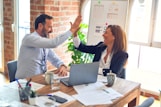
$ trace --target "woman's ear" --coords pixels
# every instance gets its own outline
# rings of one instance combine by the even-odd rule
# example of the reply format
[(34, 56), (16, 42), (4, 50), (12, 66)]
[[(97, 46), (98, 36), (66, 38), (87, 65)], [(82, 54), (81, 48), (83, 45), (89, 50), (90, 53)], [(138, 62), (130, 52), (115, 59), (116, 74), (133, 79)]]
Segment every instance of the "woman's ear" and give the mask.
[(113, 34), (113, 40), (115, 40), (115, 36)]

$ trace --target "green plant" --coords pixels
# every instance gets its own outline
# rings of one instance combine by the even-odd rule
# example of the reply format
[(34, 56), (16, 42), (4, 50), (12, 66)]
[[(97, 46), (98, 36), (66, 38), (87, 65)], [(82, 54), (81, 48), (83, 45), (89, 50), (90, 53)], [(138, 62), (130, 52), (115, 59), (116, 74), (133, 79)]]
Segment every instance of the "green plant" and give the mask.
[(30, 93), (30, 97), (32, 98), (36, 97), (36, 91), (31, 90)]
[[(88, 63), (92, 62), (93, 58), (93, 54), (89, 54), (87, 53), (81, 52), (74, 48), (73, 40), (73, 36), (72, 36), (68, 39), (67, 46), (67, 52), (71, 52), (72, 54), (71, 59), (72, 57), (72, 62), (68, 65), (70, 66), (72, 64)], [(80, 28), (78, 32), (77, 33), (78, 36), (82, 43), (85, 44), (87, 43), (87, 36), (81, 31), (88, 28), (88, 25), (86, 24), (82, 24), (84, 23), (80, 24)]]

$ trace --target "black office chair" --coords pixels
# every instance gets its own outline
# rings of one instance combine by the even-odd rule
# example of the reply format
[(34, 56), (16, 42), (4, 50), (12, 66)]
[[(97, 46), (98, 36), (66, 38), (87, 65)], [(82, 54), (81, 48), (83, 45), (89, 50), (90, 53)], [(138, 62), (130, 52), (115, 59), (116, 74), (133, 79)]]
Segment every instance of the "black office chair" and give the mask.
[(150, 97), (148, 98), (139, 105), (135, 107), (149, 107), (153, 104), (154, 100), (154, 98), (152, 97)]
[(17, 60), (12, 60), (14, 61), (9, 61), (7, 64), (8, 71), (10, 82), (15, 81), (15, 76), (17, 69)]

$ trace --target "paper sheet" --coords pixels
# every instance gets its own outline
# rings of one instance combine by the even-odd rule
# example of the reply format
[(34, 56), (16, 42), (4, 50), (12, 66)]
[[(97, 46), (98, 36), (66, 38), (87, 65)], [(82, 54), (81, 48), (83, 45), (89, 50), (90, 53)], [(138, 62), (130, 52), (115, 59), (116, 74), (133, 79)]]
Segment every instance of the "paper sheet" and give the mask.
[(103, 104), (111, 104), (112, 102), (107, 94), (108, 93), (106, 93), (102, 91), (91, 91), (93, 92), (79, 94), (75, 95), (72, 96), (77, 99), (79, 101), (86, 106), (92, 105)]
[(95, 82), (97, 83), (92, 83), (87, 85), (87, 84), (82, 85), (78, 85), (73, 87), (78, 94), (88, 93), (93, 91), (97, 91), (98, 89), (98, 91), (104, 89), (105, 87), (105, 85), (104, 84), (100, 82)]
[[(13, 101), (13, 102), (10, 102), (10, 106), (9, 107), (35, 107), (35, 106), (31, 106), (32, 105), (26, 104), (26, 103), (22, 103), (23, 102)], [(7, 107), (8, 107), (8, 106)]]
[[(3, 86), (9, 87), (14, 89), (18, 89), (18, 86), (17, 81), (14, 81), (8, 84), (6, 84)], [(32, 84), (32, 88), (33, 90), (37, 90), (45, 86), (46, 85), (38, 84), (40, 83), (30, 82)], [(26, 85), (27, 80), (25, 79), (21, 79), (17, 80), (19, 81), (21, 85)]]
[(122, 97), (122, 95), (111, 88), (106, 87), (103, 83), (99, 82), (96, 82), (96, 83), (85, 85), (80, 85), (74, 86), (74, 88), (78, 94), (72, 96), (75, 98), (86, 106), (92, 105), (103, 104), (110, 104), (113, 102), (111, 101), (120, 97)]

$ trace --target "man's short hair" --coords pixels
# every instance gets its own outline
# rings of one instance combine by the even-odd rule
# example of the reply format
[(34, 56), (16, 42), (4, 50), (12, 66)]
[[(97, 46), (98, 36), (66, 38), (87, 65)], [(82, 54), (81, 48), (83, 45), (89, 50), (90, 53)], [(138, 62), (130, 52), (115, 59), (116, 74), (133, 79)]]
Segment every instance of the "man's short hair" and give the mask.
[(35, 29), (38, 29), (38, 24), (40, 23), (45, 24), (45, 20), (48, 19), (53, 19), (53, 17), (46, 14), (42, 14), (38, 16), (35, 21)]

